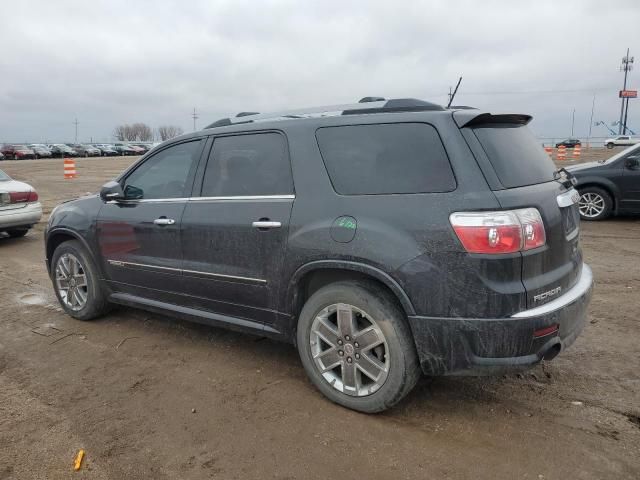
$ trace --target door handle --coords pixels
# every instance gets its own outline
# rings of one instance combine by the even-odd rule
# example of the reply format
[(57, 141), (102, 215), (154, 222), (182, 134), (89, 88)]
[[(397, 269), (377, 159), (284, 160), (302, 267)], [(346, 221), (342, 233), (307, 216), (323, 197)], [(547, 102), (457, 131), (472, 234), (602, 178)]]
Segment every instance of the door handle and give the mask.
[(164, 217), (154, 219), (153, 223), (156, 225), (162, 226), (171, 225), (175, 224), (175, 220)]
[(260, 220), (261, 221), (256, 221), (252, 222), (252, 227), (260, 229), (267, 229), (280, 228), (281, 226), (281, 222), (274, 221)]

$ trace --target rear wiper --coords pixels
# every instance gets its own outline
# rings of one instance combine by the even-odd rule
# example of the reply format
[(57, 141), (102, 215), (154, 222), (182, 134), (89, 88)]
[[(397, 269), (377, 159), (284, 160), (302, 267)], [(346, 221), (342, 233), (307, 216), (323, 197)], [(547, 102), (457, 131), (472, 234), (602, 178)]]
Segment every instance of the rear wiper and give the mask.
[(553, 173), (554, 180), (558, 181), (567, 188), (570, 188), (577, 185), (577, 180), (575, 176), (570, 172), (563, 167), (562, 167), (557, 170)]

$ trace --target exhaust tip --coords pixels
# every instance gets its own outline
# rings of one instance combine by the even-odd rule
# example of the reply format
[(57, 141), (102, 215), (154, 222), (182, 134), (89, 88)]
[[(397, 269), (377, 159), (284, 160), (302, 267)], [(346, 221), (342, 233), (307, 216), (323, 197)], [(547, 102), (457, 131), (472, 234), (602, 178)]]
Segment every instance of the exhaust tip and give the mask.
[(553, 360), (560, 352), (562, 347), (560, 342), (554, 344), (547, 350), (543, 356), (543, 360), (548, 361)]

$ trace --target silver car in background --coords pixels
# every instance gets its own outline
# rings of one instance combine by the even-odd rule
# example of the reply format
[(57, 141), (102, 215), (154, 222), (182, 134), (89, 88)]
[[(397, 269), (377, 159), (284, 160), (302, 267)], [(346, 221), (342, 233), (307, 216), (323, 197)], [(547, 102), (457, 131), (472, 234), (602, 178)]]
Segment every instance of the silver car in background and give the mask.
[(11, 237), (21, 237), (25, 235), (31, 227), (40, 221), (42, 214), (42, 207), (39, 201), (37, 192), (28, 184), (14, 180), (0, 169), (0, 233), (4, 232)]

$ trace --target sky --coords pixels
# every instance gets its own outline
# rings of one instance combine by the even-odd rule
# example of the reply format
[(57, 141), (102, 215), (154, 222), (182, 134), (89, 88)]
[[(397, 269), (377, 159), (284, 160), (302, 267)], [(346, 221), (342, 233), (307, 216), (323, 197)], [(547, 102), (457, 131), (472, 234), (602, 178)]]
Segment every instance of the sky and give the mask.
[[(640, 0), (483, 1), (340, 1), (90, 0), (0, 0), (0, 142), (74, 142), (77, 118), (79, 142), (110, 142), (116, 124), (143, 122), (153, 127), (169, 124), (193, 131), (193, 108), (198, 113), (197, 128), (244, 110), (264, 112), (357, 102), (362, 96), (411, 97), (446, 104), (449, 88), (464, 77), (454, 103), (497, 113), (526, 113), (534, 116), (531, 127), (538, 137), (568, 138), (575, 110), (574, 136), (588, 136), (592, 103), (595, 95), (594, 121), (611, 123), (619, 119), (623, 74), (619, 67), (628, 47), (637, 58), (636, 69), (629, 73), (629, 88), (640, 88)], [(640, 135), (640, 98), (630, 101), (628, 125)], [(592, 137), (609, 136), (604, 126), (594, 126)]]

